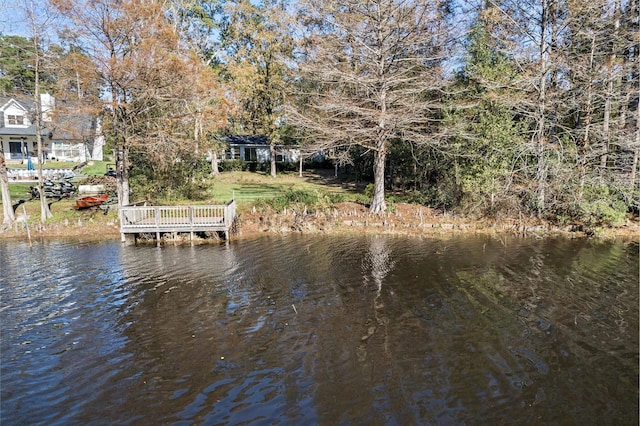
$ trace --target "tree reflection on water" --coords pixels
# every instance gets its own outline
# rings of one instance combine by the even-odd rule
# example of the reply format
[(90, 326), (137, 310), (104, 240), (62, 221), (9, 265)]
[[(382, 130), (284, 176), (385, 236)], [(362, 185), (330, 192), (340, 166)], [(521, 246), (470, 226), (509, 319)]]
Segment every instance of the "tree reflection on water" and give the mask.
[[(476, 238), (429, 240), (379, 236), (361, 237), (290, 236), (233, 242), (229, 245), (184, 247), (122, 247), (118, 242), (84, 246), (65, 244), (34, 247), (10, 243), (11, 257), (2, 245), (2, 423), (27, 425), (45, 419), (53, 424), (108, 423), (168, 423), (233, 424), (282, 421), (300, 424), (424, 424), (503, 423), (506, 419), (521, 424), (637, 424), (638, 354), (638, 244), (556, 239), (543, 240)], [(4, 271), (26, 271), (35, 255), (40, 266), (28, 275)]]

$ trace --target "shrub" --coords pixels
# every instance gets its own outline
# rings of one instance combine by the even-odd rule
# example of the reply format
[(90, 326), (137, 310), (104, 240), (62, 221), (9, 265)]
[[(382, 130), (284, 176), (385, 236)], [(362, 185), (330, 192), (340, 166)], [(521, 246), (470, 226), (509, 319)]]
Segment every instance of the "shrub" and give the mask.
[(152, 202), (162, 197), (164, 193), (163, 187), (159, 182), (148, 179), (146, 175), (142, 174), (140, 175), (132, 176), (130, 179), (130, 184), (132, 191), (132, 197), (135, 199), (144, 199)]
[(219, 166), (221, 171), (242, 171), (243, 169), (244, 163), (241, 159), (237, 159), (235, 160), (225, 160), (220, 162)]
[(364, 195), (367, 201), (367, 203), (371, 203), (373, 200), (375, 192), (375, 188), (374, 183), (369, 183), (365, 188)]
[(185, 184), (180, 187), (180, 194), (184, 199), (191, 200), (204, 200), (208, 198), (208, 186), (201, 182), (189, 182)]
[(627, 206), (623, 201), (617, 197), (609, 187), (602, 185), (598, 185), (585, 188), (585, 192), (583, 198), (579, 203), (581, 218), (585, 223), (592, 225), (619, 225), (625, 222), (626, 218)]
[(331, 207), (334, 203), (344, 200), (343, 194), (323, 194), (317, 191), (303, 190), (293, 190), (291, 189), (273, 198), (261, 200), (256, 203), (256, 207), (261, 208), (267, 207), (280, 212), (285, 209), (295, 209), (301, 211), (305, 209), (309, 212), (313, 212), (325, 208)]
[(345, 194), (341, 193), (330, 193), (326, 195), (327, 200), (332, 204), (343, 202), (347, 201), (347, 197)]

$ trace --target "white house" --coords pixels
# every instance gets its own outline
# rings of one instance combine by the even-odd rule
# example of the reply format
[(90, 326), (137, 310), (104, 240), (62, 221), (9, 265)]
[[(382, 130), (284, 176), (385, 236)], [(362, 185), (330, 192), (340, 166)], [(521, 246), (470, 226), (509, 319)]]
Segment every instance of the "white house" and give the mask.
[[(41, 133), (45, 160), (84, 162), (90, 158), (102, 161), (102, 151), (103, 139), (99, 132), (99, 126), (94, 118), (86, 114), (76, 112), (68, 113), (57, 112), (55, 108), (55, 100), (50, 94), (42, 94), (41, 99), (43, 126)], [(33, 101), (6, 97), (0, 97), (0, 142), (4, 151), (6, 160), (10, 162), (23, 161), (30, 156), (37, 161), (37, 146), (35, 125), (33, 121), (35, 110), (35, 105)]]
[[(37, 149), (36, 144), (36, 137), (35, 126), (32, 122), (33, 103), (19, 102), (15, 98), (0, 97), (0, 138), (5, 156), (6, 160), (24, 160), (35, 153)], [(42, 129), (41, 134), (45, 151), (50, 145), (50, 132), (46, 129)]]
[(97, 120), (88, 114), (80, 112), (57, 112), (51, 125), (51, 150), (49, 153), (49, 160), (83, 162), (89, 159), (101, 161), (103, 160), (102, 148), (104, 144), (104, 139), (100, 131), (100, 127)]

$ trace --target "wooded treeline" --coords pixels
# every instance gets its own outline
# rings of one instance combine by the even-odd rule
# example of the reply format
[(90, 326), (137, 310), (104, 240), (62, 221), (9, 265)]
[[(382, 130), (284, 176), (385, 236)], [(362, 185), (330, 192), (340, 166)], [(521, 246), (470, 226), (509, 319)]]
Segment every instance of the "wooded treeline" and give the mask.
[[(56, 43), (41, 43), (45, 59), (40, 83), (59, 99), (72, 100), (75, 108), (90, 109), (103, 117), (103, 130), (113, 145), (116, 158), (120, 204), (128, 204), (130, 175), (133, 186), (155, 182), (158, 191), (186, 188), (198, 181), (194, 173), (217, 173), (221, 145), (217, 136), (227, 133), (268, 135), (273, 153), (276, 145), (294, 140), (305, 155), (322, 150), (361, 179), (372, 181), (372, 212), (385, 211), (389, 195), (475, 215), (504, 216), (533, 215), (559, 221), (580, 220), (594, 224), (623, 222), (626, 214), (640, 209), (639, 155), (640, 149), (640, 0), (505, 0), (425, 1), (409, 0), (301, 0), (296, 2), (231, 0), (51, 0), (50, 7), (60, 15), (47, 29)], [(0, 35), (0, 94), (32, 93), (32, 51), (28, 38)], [(276, 173), (275, 159), (269, 170)]]

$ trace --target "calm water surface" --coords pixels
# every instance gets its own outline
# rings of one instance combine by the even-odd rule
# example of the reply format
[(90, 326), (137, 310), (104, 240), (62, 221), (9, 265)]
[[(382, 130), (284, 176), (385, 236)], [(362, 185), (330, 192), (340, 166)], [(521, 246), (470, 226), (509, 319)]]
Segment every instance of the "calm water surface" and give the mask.
[(1, 425), (172, 424), (176, 425), (253, 424), (335, 425), (484, 424), (638, 425), (638, 318), (639, 244), (555, 239), (542, 240), (463, 238), (444, 241), (387, 237), (285, 237), (233, 242), (227, 245), (184, 247), (123, 246), (118, 242), (87, 243), (68, 241), (37, 242), (31, 251), (24, 242), (0, 241)]

